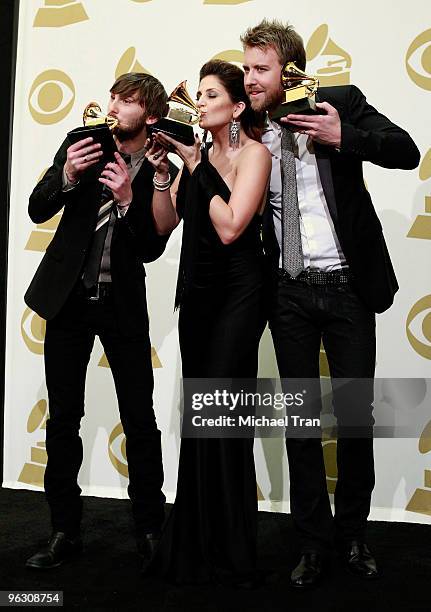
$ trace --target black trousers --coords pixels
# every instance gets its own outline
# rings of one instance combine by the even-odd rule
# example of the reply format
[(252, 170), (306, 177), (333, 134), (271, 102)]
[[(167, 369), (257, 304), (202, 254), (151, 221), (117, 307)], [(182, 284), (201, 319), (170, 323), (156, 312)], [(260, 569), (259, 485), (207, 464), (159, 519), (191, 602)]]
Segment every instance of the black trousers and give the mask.
[[(322, 550), (332, 543), (334, 532), (339, 545), (354, 539), (364, 539), (374, 481), (374, 469), (372, 429), (374, 421), (372, 415), (373, 390), (372, 385), (375, 369), (375, 315), (365, 309), (349, 284), (319, 286), (279, 277), (274, 282), (273, 298), (270, 309), (270, 326), (281, 378), (307, 378), (319, 380), (319, 353), (322, 340), (326, 353), (332, 379), (341, 378), (362, 379), (361, 394), (350, 393), (348, 399), (343, 391), (333, 396), (334, 412), (338, 422), (337, 460), (338, 478), (334, 500), (335, 516), (333, 520), (327, 489), (322, 447), (320, 438), (285, 438), (289, 463), (291, 511), (302, 550)], [(345, 418), (347, 399), (349, 415), (356, 411), (355, 423), (361, 425), (360, 429), (350, 427), (350, 420)]]
[(83, 457), (82, 441), (79, 434), (81, 419), (84, 415), (84, 400), (86, 372), (95, 337), (99, 335), (110, 365), (115, 384), (121, 420), (126, 438), (126, 450), (129, 474), (128, 492), (132, 503), (132, 510), (138, 534), (160, 530), (164, 517), (163, 473), (160, 434), (157, 428), (152, 402), (153, 380), (150, 342), (148, 332), (127, 337), (120, 331), (112, 298), (107, 296), (101, 303), (91, 303), (76, 289), (56, 318), (47, 322), (45, 342), (45, 369), (49, 403), (49, 417), (46, 430), (46, 444), (48, 459), (45, 475), (45, 488), (47, 500), (50, 506), (53, 529), (73, 535), (79, 531), (82, 512), (81, 490), (77, 480)]

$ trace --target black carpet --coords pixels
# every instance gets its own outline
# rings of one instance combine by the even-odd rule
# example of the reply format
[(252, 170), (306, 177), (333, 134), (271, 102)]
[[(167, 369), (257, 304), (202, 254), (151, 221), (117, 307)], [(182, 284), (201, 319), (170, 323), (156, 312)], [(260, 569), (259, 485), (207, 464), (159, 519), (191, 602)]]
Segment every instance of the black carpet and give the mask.
[(64, 590), (64, 607), (91, 610), (120, 610), (205, 612), (286, 611), (347, 612), (359, 610), (365, 612), (384, 611), (431, 612), (431, 526), (402, 523), (369, 522), (369, 542), (384, 572), (380, 581), (367, 582), (349, 574), (334, 556), (328, 559), (324, 579), (314, 591), (300, 592), (288, 587), (288, 575), (296, 559), (289, 516), (263, 512), (259, 513), (259, 554), (261, 567), (278, 569), (279, 579), (273, 583), (252, 591), (223, 587), (178, 587), (141, 576), (132, 534), (133, 530), (128, 501), (87, 497), (84, 501), (85, 520), (83, 526), (85, 553), (78, 559), (57, 569), (46, 572), (33, 572), (24, 568), (25, 561), (49, 535), (49, 517), (43, 493), (0, 489), (0, 590)]

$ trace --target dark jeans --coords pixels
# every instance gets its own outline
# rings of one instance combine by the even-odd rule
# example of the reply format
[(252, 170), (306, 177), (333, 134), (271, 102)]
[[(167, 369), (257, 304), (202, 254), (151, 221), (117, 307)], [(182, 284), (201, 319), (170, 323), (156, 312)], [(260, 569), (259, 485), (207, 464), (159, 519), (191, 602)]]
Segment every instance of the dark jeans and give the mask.
[[(338, 477), (335, 495), (335, 520), (333, 520), (326, 485), (326, 479), (321, 441), (317, 438), (285, 438), (289, 463), (291, 511), (303, 550), (315, 549), (320, 550), (330, 544), (335, 530), (335, 537), (340, 544), (351, 540), (364, 538), (372, 491), (374, 486), (374, 470), (372, 424), (372, 383), (364, 393), (362, 384), (360, 401), (350, 391), (348, 413), (356, 412), (361, 428), (359, 438), (356, 429), (353, 435), (348, 420), (344, 418), (346, 407), (346, 392), (333, 393), (334, 410), (338, 423), (337, 461)], [(365, 309), (349, 284), (331, 285), (309, 285), (302, 282), (279, 277), (276, 282), (270, 314), (270, 327), (273, 339), (281, 378), (309, 378), (318, 381), (320, 343), (324, 345), (332, 378), (373, 379), (375, 368), (375, 315)]]
[(50, 508), (53, 528), (73, 535), (79, 531), (82, 512), (81, 491), (77, 479), (83, 456), (82, 441), (79, 434), (80, 421), (84, 414), (84, 400), (86, 372), (95, 336), (99, 335), (110, 365), (115, 384), (121, 420), (126, 438), (126, 449), (129, 473), (129, 485), (128, 489), (137, 531), (141, 533), (159, 530), (164, 517), (163, 507), (165, 498), (162, 492), (163, 474), (160, 433), (157, 428), (152, 402), (153, 380), (149, 333), (126, 337), (120, 332), (111, 297), (106, 298), (105, 303), (90, 303), (75, 291), (59, 314), (53, 319), (47, 322), (45, 342), (45, 367), (49, 404), (49, 417), (46, 430), (46, 444), (48, 460), (45, 476), (45, 491)]

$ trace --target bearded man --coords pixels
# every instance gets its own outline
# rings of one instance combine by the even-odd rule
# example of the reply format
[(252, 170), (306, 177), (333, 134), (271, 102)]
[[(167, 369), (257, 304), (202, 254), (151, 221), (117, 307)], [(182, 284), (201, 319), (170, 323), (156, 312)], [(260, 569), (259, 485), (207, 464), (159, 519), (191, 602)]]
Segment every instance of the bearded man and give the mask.
[[(385, 168), (413, 169), (419, 164), (420, 154), (410, 135), (370, 105), (361, 91), (354, 85), (318, 88), (316, 95), (317, 114), (289, 114), (277, 121), (277, 108), (283, 102), (282, 69), (287, 62), (294, 62), (301, 71), (306, 69), (306, 55), (303, 40), (290, 24), (265, 20), (248, 29), (241, 38), (244, 48), (245, 85), (253, 110), (268, 113), (262, 140), (273, 156), (267, 209), (264, 214), (263, 237), (270, 272), (268, 279), (269, 320), (280, 376), (284, 380), (306, 379), (320, 397), (319, 354), (322, 341), (327, 355), (333, 386), (333, 404), (338, 426), (337, 461), (338, 477), (334, 500), (335, 512), (333, 518), (328, 495), (320, 436), (286, 436), (286, 445), (289, 464), (291, 512), (300, 547), (300, 560), (291, 575), (291, 585), (301, 588), (314, 586), (322, 576), (322, 561), (333, 542), (350, 571), (368, 580), (379, 577), (379, 569), (367, 542), (367, 522), (375, 479), (373, 452), (373, 382), (376, 358), (375, 313), (382, 313), (391, 306), (398, 286), (379, 220), (363, 179), (362, 162), (370, 162)], [(320, 402), (313, 402), (313, 416), (319, 417)], [(352, 384), (342, 386), (347, 378)]]
[(51, 514), (52, 534), (47, 545), (26, 561), (26, 566), (35, 569), (54, 568), (82, 551), (80, 528), (82, 509), (78, 474), (84, 456), (79, 431), (83, 414), (86, 372), (95, 337), (99, 336), (109, 362), (115, 384), (121, 420), (125, 434), (129, 474), (128, 492), (131, 500), (139, 552), (145, 558), (151, 557), (164, 517), (163, 473), (160, 434), (153, 409), (153, 378), (146, 297), (144, 263), (157, 259), (164, 252), (167, 236), (159, 235), (152, 206), (154, 170), (145, 157), (148, 126), (166, 114), (167, 94), (162, 84), (151, 75), (132, 73), (118, 77), (111, 89), (107, 115), (119, 120), (114, 132), (116, 146), (115, 161), (102, 162), (102, 146), (89, 137), (72, 144), (67, 137), (54, 157), (53, 164), (30, 195), (29, 214), (34, 223), (44, 223), (63, 209), (61, 221), (25, 296), (26, 304), (47, 321), (44, 351), (46, 380), (49, 402), (49, 418), (46, 429), (46, 445), (48, 460), (45, 475), (45, 491)]

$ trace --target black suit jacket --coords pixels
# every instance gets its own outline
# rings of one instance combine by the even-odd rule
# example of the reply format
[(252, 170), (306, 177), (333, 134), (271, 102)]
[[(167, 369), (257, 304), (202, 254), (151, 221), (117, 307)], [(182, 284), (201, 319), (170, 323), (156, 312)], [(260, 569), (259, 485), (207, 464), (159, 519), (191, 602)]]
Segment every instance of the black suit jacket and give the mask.
[[(62, 175), (67, 149), (71, 143), (66, 139), (55, 156), (53, 164), (35, 188), (29, 199), (29, 215), (34, 223), (43, 223), (64, 208), (58, 228), (43, 258), (25, 295), (26, 304), (46, 320), (52, 319), (64, 305), (81, 274), (87, 254), (91, 244), (96, 223), (103, 185), (97, 180), (104, 164), (98, 164), (90, 168), (81, 176), (80, 182), (73, 190), (62, 192)], [(164, 250), (168, 236), (158, 236), (154, 224), (151, 208), (153, 189), (152, 181), (154, 170), (145, 159), (132, 183), (133, 199), (125, 216), (116, 220), (111, 243), (111, 271), (114, 300), (121, 329), (127, 333), (145, 332), (149, 327), (146, 306), (145, 275), (144, 262), (150, 262), (158, 258)], [(174, 165), (170, 173), (175, 174), (176, 169)]]
[[(319, 88), (316, 98), (319, 102), (326, 101), (337, 109), (341, 120), (341, 146), (338, 152), (334, 147), (315, 144), (315, 152), (323, 189), (339, 240), (349, 266), (354, 276), (354, 287), (358, 295), (368, 309), (375, 312), (383, 312), (391, 305), (398, 286), (384, 238), (381, 225), (364, 182), (362, 164), (365, 160), (387, 168), (413, 169), (419, 164), (420, 154), (409, 134), (393, 123), (369, 104), (360, 90), (355, 86)], [(280, 253), (274, 230), (271, 206), (267, 206), (264, 217), (264, 242), (272, 270), (278, 266)]]

